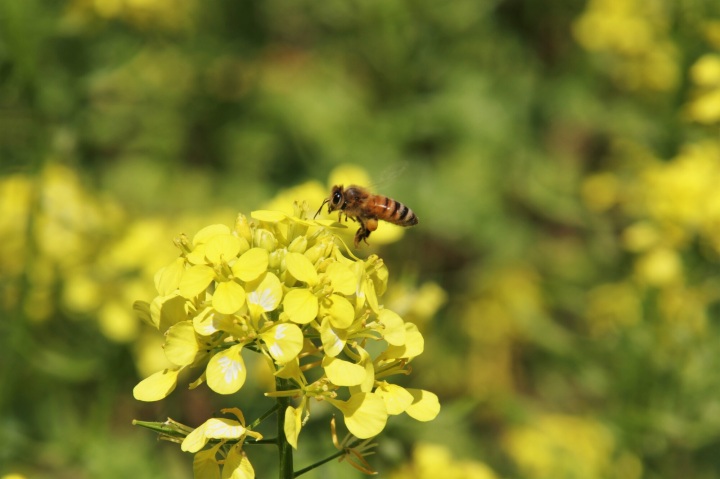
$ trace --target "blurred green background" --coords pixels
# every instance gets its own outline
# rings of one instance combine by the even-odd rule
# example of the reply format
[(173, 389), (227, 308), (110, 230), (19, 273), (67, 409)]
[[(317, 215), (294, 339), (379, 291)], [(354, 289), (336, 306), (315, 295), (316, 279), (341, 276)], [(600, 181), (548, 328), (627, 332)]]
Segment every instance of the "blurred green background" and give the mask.
[[(380, 230), (360, 254), (380, 253), (392, 272), (385, 303), (422, 328), (427, 344), (406, 384), (435, 391), (444, 408), (430, 424), (392, 417), (370, 462), (388, 478), (720, 478), (720, 4), (714, 0), (479, 0), (191, 1), (187, 0), (0, 0), (0, 476), (38, 478), (190, 478), (192, 457), (130, 424), (132, 419), (161, 420), (168, 416), (195, 426), (220, 408), (239, 404), (248, 414), (263, 384), (220, 399), (204, 388), (177, 391), (159, 404), (135, 402), (131, 388), (162, 362), (161, 337), (134, 318), (132, 301), (153, 299), (152, 274), (177, 255), (171, 239), (217, 221), (232, 225), (236, 213), (305, 199), (315, 209), (339, 165), (362, 167), (381, 191), (411, 206), (421, 221), (398, 241), (383, 240)], [(296, 466), (308, 465), (330, 449), (328, 418), (318, 414), (301, 436)], [(259, 477), (273, 477), (274, 449), (248, 451)], [(354, 477), (351, 467), (334, 463), (305, 477)]]

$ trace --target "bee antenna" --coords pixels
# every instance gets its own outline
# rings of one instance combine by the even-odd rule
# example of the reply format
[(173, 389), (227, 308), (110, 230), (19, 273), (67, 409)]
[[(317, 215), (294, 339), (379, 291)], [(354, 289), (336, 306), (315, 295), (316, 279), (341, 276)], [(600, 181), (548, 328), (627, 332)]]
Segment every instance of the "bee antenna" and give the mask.
[(318, 210), (314, 216), (313, 219), (315, 219), (321, 211), (324, 205), (328, 203), (329, 199), (330, 198), (326, 198), (323, 202)]

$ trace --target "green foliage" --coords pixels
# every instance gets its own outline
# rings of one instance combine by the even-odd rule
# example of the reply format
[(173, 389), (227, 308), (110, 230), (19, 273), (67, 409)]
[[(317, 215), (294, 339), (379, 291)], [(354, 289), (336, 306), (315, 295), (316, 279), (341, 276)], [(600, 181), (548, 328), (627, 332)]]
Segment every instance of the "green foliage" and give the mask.
[[(195, 427), (228, 404), (214, 400), (204, 385), (189, 394), (179, 388), (156, 409), (147, 409), (129, 394), (139, 380), (170, 366), (160, 347), (164, 338), (138, 321), (131, 303), (152, 300), (155, 271), (172, 262), (175, 251), (167, 239), (212, 223), (227, 224), (241, 211), (287, 208), (297, 199), (317, 209), (333, 184), (354, 181), (404, 202), (418, 214), (420, 224), (402, 234), (383, 225), (370, 238), (370, 247), (353, 252), (362, 258), (379, 251), (391, 270), (384, 305), (417, 326), (426, 339), (425, 353), (413, 362), (418, 371), (401, 387), (429, 389), (439, 394), (444, 410), (432, 423), (390, 422), (369, 465), (396, 477), (483, 477), (562, 478), (715, 477), (720, 434), (718, 355), (720, 181), (720, 8), (716, 1), (591, 0), (584, 2), (515, 0), (434, 2), (430, 0), (203, 2), (190, 0), (0, 0), (0, 444), (0, 474), (52, 477), (190, 477), (191, 462), (130, 425), (132, 418), (168, 416)], [(295, 457), (300, 467), (335, 450), (332, 444), (317, 443)], [(302, 324), (304, 298), (295, 293), (286, 306)], [(325, 436), (328, 421), (310, 421), (302, 432)], [(259, 417), (272, 401), (242, 409), (246, 417)], [(257, 395), (268, 388), (246, 382), (241, 394)], [(348, 473), (345, 465), (327, 464), (328, 477)], [(249, 452), (255, 471), (273, 469)], [(365, 169), (366, 178), (348, 172), (347, 164)], [(169, 353), (183, 362), (182, 348)], [(248, 371), (264, 366), (247, 361)]]

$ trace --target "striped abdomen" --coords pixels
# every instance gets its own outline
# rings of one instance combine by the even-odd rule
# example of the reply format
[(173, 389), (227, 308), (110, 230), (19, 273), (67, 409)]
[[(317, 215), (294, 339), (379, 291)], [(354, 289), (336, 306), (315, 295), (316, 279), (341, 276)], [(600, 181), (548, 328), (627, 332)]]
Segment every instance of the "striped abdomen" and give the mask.
[(401, 226), (410, 226), (418, 223), (418, 218), (412, 210), (400, 202), (388, 197), (380, 195), (373, 195), (367, 200), (366, 207), (366, 211), (379, 219)]

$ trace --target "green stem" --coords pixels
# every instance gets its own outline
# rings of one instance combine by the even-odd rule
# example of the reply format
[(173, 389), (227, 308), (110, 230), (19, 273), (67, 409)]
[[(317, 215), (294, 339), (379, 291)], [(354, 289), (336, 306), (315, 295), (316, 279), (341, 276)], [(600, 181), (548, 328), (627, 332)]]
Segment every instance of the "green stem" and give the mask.
[(279, 404), (275, 404), (272, 408), (267, 411), (246, 427), (253, 430), (264, 420), (280, 409), (280, 405)]
[[(347, 452), (345, 447), (337, 452), (321, 460), (302, 469), (297, 471), (294, 475), (294, 477), (298, 477), (330, 461), (346, 454)], [(358, 440), (351, 445), (350, 448), (355, 447), (363, 441)]]
[(302, 469), (296, 472), (293, 477), (298, 477), (328, 462), (345, 454), (345, 450), (341, 450), (326, 458)]
[[(293, 458), (292, 447), (287, 440), (284, 428), (286, 410), (290, 403), (290, 397), (277, 397), (278, 412), (277, 421), (277, 442), (279, 450), (279, 479), (291, 479), (294, 477), (293, 468)], [(276, 378), (276, 384), (277, 390), (284, 390), (293, 386), (290, 381), (281, 378)]]

